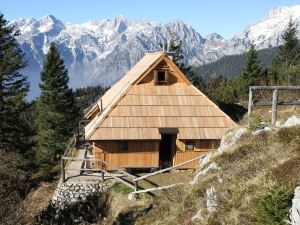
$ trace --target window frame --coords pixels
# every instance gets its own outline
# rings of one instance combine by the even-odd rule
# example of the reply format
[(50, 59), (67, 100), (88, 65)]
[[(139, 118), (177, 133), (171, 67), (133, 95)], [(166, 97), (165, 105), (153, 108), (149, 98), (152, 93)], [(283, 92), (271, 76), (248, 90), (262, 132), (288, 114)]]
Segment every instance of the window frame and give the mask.
[[(155, 70), (155, 84), (158, 85), (167, 85), (169, 84), (168, 79), (169, 78), (168, 71), (166, 70)], [(159, 77), (159, 73), (164, 73), (164, 80), (158, 80)]]
[[(185, 143), (185, 151), (194, 151), (195, 147), (195, 141), (193, 140), (187, 140), (183, 143)], [(189, 146), (192, 145), (192, 148), (188, 148), (188, 146)]]

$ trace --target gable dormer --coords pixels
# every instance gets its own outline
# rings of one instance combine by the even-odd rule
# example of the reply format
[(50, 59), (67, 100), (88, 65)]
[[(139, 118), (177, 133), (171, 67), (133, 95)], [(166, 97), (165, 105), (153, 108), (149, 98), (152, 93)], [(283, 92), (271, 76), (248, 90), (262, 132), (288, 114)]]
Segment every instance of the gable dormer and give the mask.
[(168, 86), (177, 83), (181, 83), (185, 81), (182, 78), (174, 68), (164, 59), (159, 63), (157, 64), (155, 68), (154, 68), (145, 75), (137, 84), (145, 84), (147, 83), (156, 86)]

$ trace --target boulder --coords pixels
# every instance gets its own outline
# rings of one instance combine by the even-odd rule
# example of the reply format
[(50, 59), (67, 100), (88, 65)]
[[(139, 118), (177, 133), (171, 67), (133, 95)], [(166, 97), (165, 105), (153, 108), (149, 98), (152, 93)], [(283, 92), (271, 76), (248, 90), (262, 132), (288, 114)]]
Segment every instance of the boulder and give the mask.
[(283, 126), (286, 127), (294, 126), (296, 125), (300, 125), (300, 117), (298, 117), (295, 115), (290, 117), (289, 117), (286, 122), (285, 122)]
[(256, 130), (253, 132), (251, 133), (254, 135), (258, 135), (264, 132), (269, 132), (273, 130), (271, 127), (267, 126), (261, 129)]
[(239, 138), (248, 131), (248, 129), (243, 127), (236, 130), (232, 131), (231, 131), (224, 135), (221, 140), (220, 147), (219, 146), (218, 151), (222, 152), (223, 151), (236, 143)]
[(300, 186), (297, 186), (295, 190), (295, 194), (293, 199), (292, 202), (292, 208), (290, 210), (290, 216), (289, 214), (291, 224), (294, 225), (300, 225)]

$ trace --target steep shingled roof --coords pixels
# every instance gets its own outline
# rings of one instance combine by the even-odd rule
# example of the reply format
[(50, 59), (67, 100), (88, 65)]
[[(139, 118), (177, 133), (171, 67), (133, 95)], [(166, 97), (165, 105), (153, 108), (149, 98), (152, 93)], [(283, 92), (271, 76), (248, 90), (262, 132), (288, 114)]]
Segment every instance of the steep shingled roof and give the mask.
[[(151, 140), (159, 140), (161, 137), (157, 128), (175, 127), (179, 129), (178, 139), (219, 139), (223, 136), (227, 129), (236, 126), (234, 122), (200, 91), (192, 85), (165, 53), (161, 52), (156, 53), (148, 53), (118, 82), (107, 91), (98, 102), (96, 107), (102, 108), (101, 112), (86, 126), (85, 131), (86, 139), (93, 140)], [(157, 86), (150, 82), (143, 82), (139, 83), (143, 77), (148, 76), (160, 62), (166, 63), (181, 81), (168, 86)], [(94, 108), (88, 114), (92, 112)]]

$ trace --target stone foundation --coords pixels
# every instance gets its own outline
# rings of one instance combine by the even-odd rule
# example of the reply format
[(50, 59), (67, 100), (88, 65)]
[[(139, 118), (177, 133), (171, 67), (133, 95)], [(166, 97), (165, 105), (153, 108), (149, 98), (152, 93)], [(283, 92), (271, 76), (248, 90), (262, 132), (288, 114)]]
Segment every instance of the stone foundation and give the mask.
[(88, 197), (94, 196), (98, 196), (103, 192), (107, 190), (110, 186), (109, 184), (97, 182), (98, 183), (73, 183), (68, 182), (64, 183), (59, 183), (57, 188), (54, 194), (52, 199), (52, 203), (54, 207), (61, 210), (65, 208), (69, 205), (73, 204), (77, 202), (84, 202), (86, 201)]

